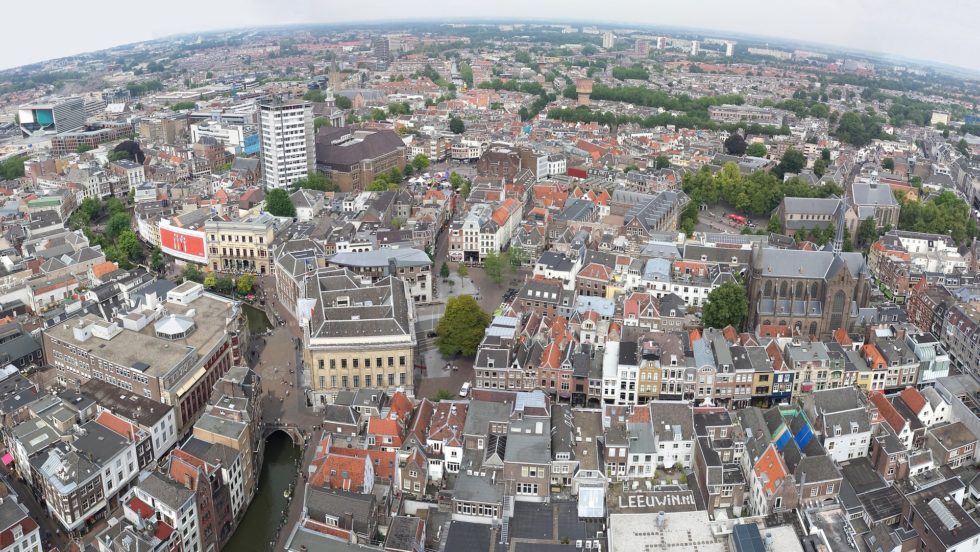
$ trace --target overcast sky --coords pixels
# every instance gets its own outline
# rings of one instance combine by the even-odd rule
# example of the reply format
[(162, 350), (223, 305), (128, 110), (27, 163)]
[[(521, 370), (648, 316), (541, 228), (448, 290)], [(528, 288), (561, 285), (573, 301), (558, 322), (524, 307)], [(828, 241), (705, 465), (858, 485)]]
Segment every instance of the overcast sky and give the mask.
[(975, 27), (980, 18), (980, 2), (973, 0), (825, 0), (816, 3), (793, 0), (606, 0), (594, 1), (572, 0), (417, 0), (413, 1), (373, 0), (168, 0), (161, 2), (102, 0), (81, 4), (76, 0), (51, 0), (39, 2), (15, 0), (4, 6), (5, 25), (0, 35), (0, 69), (176, 34), (232, 28), (311, 23), (332, 23), (407, 18), (443, 19), (482, 18), (560, 18), (590, 21), (623, 21), (644, 24), (687, 27), (794, 39), (893, 54), (980, 70), (980, 36)]

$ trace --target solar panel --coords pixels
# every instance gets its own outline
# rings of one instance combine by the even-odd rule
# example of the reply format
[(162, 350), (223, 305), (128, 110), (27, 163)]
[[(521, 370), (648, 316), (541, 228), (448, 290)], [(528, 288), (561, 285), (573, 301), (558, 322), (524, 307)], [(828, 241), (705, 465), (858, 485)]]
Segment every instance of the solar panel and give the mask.
[(951, 531), (956, 528), (959, 524), (955, 517), (952, 513), (939, 498), (933, 498), (928, 503), (929, 506), (937, 516), (947, 529)]

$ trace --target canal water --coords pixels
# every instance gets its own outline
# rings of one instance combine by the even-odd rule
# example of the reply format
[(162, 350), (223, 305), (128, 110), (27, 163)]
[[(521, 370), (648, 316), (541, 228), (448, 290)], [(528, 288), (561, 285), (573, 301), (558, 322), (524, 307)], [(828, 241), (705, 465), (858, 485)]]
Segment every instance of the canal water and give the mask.
[[(258, 490), (243, 519), (225, 547), (226, 552), (272, 550), (276, 539), (280, 524), (285, 522), (288, 509), (288, 500), (284, 495), (284, 491), (295, 482), (298, 474), (297, 460), (300, 458), (301, 448), (293, 445), (292, 440), (282, 432), (275, 432), (267, 439)], [(290, 531), (290, 527), (283, 527), (282, 531)]]

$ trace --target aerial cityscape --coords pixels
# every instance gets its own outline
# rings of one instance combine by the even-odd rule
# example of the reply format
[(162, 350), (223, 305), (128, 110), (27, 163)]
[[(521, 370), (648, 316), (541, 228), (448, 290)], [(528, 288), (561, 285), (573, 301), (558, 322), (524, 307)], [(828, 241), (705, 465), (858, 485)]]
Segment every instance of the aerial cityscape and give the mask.
[[(980, 552), (980, 68), (977, 38), (957, 35), (977, 15), (968, 8), (918, 50), (895, 38), (848, 37), (853, 26), (876, 26), (863, 2), (840, 27), (772, 32), (715, 14), (681, 26), (598, 6), (598, 17), (524, 14), (506, 0), (492, 19), (482, 11), (464, 18), (437, 0), (410, 19), (371, 5), (337, 7), (346, 18), (302, 22), (278, 13), (265, 25), (209, 18), (211, 5), (184, 31), (149, 20), (146, 33), (78, 23), (77, 44), (0, 40), (0, 552)], [(154, 18), (153, 9), (129, 5), (126, 26)], [(947, 17), (943, 0), (911, 18)], [(50, 16), (64, 26), (73, 18), (67, 9)]]

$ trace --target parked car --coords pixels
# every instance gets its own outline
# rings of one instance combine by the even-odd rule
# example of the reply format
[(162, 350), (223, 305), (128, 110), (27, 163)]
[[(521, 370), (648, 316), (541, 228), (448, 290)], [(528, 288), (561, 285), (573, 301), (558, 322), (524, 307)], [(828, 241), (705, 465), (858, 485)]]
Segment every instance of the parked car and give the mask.
[(464, 397), (468, 396), (471, 387), (471, 383), (469, 382), (465, 382), (462, 386), (460, 390), (459, 395), (460, 397)]

